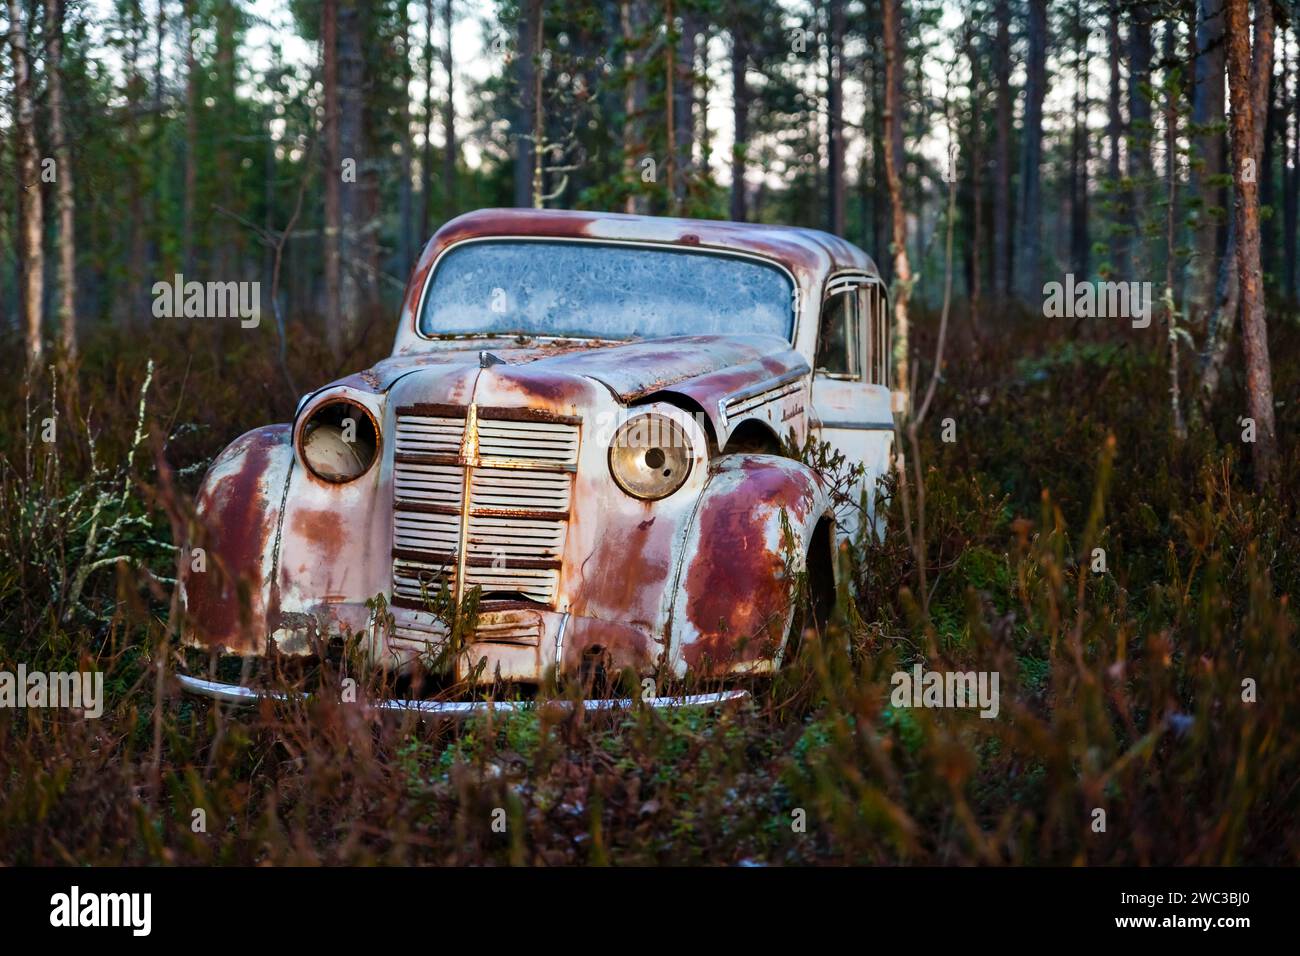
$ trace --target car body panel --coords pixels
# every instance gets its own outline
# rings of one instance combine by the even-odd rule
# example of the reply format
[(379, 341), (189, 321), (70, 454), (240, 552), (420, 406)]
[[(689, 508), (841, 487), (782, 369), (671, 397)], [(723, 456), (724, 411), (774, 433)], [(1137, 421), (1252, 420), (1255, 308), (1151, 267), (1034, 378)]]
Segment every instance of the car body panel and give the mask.
[[(448, 622), (428, 605), (433, 586), (445, 580), (461, 600), (473, 585), (482, 589), (477, 627), (454, 662), (457, 677), (537, 683), (550, 671), (576, 677), (595, 667), (644, 675), (724, 675), (769, 670), (779, 662), (791, 616), (791, 555), (801, 560), (818, 526), (834, 518), (825, 481), (804, 463), (778, 454), (732, 454), (731, 439), (740, 429), (799, 447), (831, 415), (860, 416), (851, 396), (818, 385), (812, 373), (817, 310), (826, 276), (846, 268), (877, 275), (869, 257), (842, 240), (809, 230), (615, 215), (526, 210), (485, 210), (452, 220), (428, 243), (408, 285), (392, 356), (303, 397), (292, 424), (259, 429), (240, 438), (215, 461), (199, 493), (197, 512), (225, 574), (191, 570), (182, 580), (188, 644), (238, 654), (319, 655), (328, 636), (362, 634), (370, 658), (397, 670), (413, 667), (447, 642)], [(743, 332), (624, 341), (476, 335), (424, 337), (415, 320), (439, 254), (456, 243), (496, 236), (594, 242), (664, 243), (769, 259), (790, 273), (798, 290), (793, 341)], [(691, 440), (691, 467), (683, 485), (665, 498), (645, 501), (623, 492), (609, 472), (609, 442), (621, 422), (649, 412), (674, 420)], [(316, 410), (340, 399), (365, 412), (380, 438), (375, 462), (362, 476), (341, 484), (322, 480), (300, 461), (299, 441)], [(542, 461), (556, 447), (567, 458)]]

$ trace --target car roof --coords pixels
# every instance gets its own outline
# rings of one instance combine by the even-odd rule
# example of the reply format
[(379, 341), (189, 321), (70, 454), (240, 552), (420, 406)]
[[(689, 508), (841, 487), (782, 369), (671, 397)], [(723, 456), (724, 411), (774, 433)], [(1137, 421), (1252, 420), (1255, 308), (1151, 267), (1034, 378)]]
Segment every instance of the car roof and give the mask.
[(762, 224), (583, 211), (520, 208), (475, 210), (447, 222), (433, 237), (421, 260), (428, 262), (449, 245), (469, 239), (499, 236), (516, 236), (660, 243), (692, 248), (703, 248), (743, 252), (776, 260), (787, 267), (803, 283), (810, 284), (841, 270), (860, 271), (879, 278), (879, 271), (871, 258), (856, 246), (832, 234), (813, 229)]

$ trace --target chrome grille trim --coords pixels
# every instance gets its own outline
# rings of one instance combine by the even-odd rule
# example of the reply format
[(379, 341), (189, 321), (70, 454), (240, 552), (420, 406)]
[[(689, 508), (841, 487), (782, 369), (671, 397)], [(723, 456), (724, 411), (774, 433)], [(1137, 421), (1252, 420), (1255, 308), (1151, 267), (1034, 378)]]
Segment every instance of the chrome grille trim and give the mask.
[(446, 579), (457, 596), (478, 585), (486, 597), (505, 592), (548, 607), (555, 605), (580, 441), (580, 419), (533, 410), (441, 405), (417, 405), (397, 408), (394, 447), (393, 599), (405, 608), (420, 607), (420, 579), (436, 589), (438, 579)]

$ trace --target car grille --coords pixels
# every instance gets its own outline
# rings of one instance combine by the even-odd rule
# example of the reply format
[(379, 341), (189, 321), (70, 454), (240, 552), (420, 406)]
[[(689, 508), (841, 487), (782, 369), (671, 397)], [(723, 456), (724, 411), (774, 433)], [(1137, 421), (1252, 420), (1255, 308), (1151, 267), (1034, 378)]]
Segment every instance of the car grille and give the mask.
[(477, 585), (484, 600), (521, 600), (550, 607), (555, 605), (580, 437), (579, 419), (527, 409), (415, 404), (398, 408), (394, 441), (393, 605), (400, 607), (423, 609), (421, 582), (434, 594), (443, 581), (458, 598)]

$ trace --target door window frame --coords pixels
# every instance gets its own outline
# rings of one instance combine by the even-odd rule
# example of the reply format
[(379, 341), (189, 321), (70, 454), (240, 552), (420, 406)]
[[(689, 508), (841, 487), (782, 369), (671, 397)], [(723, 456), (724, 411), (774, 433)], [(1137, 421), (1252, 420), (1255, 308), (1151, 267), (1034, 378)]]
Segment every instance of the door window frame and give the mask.
[(846, 323), (845, 332), (848, 372), (833, 372), (817, 367), (817, 358), (821, 355), (822, 347), (823, 322), (828, 304), (834, 297), (856, 291), (858, 284), (849, 277), (829, 280), (822, 296), (817, 325), (817, 338), (814, 344), (813, 362), (815, 374), (825, 378), (846, 381), (862, 381), (864, 371), (862, 344), (860, 340), (860, 295), (851, 296), (851, 317)]
[[(827, 278), (821, 300), (822, 311), (831, 297), (849, 290), (858, 290), (854, 312), (856, 320), (851, 323), (848, 332), (854, 369), (851, 373), (832, 373), (814, 368), (814, 375), (829, 379), (858, 382), (889, 388), (892, 369), (890, 358), (889, 298), (887, 286), (880, 277), (856, 270), (845, 270), (833, 274)], [(869, 310), (865, 307), (870, 300), (863, 292), (873, 285), (878, 292), (879, 326), (873, 340)], [(819, 310), (816, 339), (813, 352), (814, 367), (821, 343), (822, 316)]]

